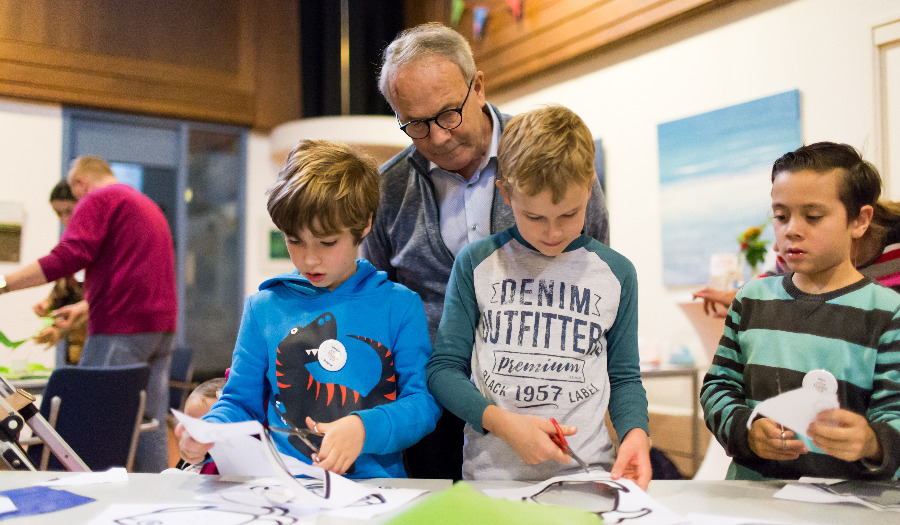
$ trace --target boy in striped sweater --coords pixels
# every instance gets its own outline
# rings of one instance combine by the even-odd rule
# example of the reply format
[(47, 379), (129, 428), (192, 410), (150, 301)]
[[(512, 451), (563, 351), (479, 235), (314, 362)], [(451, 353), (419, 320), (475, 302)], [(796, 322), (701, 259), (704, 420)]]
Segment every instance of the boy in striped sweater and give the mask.
[[(881, 188), (879, 173), (853, 148), (845, 144), (816, 143), (787, 154), (775, 161), (772, 172), (772, 203), (776, 241), (791, 271), (784, 275), (751, 280), (739, 291), (729, 311), (724, 334), (700, 394), (708, 427), (733, 459), (728, 479), (798, 478), (804, 476), (857, 479), (897, 478), (900, 458), (900, 295), (856, 271), (851, 259), (851, 242), (867, 232)], [(764, 416), (747, 425), (752, 409), (766, 399), (800, 387), (806, 372), (823, 368), (835, 376), (840, 409), (822, 411), (808, 428), (786, 429)]]

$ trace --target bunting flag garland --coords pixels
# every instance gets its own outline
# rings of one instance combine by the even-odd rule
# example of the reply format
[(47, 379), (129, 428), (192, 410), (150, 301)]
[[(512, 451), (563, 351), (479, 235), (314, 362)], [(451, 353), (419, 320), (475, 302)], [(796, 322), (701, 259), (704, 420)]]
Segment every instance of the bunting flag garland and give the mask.
[(523, 11), (522, 6), (523, 0), (505, 0), (508, 5), (517, 21), (521, 20)]
[(456, 28), (465, 10), (465, 4), (464, 0), (453, 0), (452, 4), (451, 17), (451, 27)]
[(480, 40), (483, 38), (483, 34), (488, 13), (488, 7), (484, 6), (474, 7), (473, 16), (473, 33), (476, 40)]

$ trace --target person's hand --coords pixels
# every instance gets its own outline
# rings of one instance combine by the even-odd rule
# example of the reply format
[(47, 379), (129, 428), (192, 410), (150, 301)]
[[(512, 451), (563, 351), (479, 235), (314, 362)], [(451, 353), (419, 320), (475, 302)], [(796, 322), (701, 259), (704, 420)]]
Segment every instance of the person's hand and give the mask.
[(693, 299), (702, 299), (704, 312), (708, 315), (717, 318), (725, 318), (729, 307), (736, 297), (737, 290), (724, 290), (705, 287), (691, 294)]
[(649, 453), (650, 449), (650, 442), (649, 437), (643, 429), (635, 428), (627, 433), (619, 448), (617, 458), (610, 473), (612, 480), (623, 478), (633, 481), (646, 492), (652, 477), (652, 470)]
[(854, 461), (865, 458), (878, 463), (882, 461), (882, 449), (872, 428), (863, 416), (844, 409), (824, 410), (818, 414), (815, 421), (810, 425), (807, 432), (813, 443), (827, 454), (846, 461)]
[(202, 443), (195, 440), (186, 430), (182, 423), (178, 423), (175, 428), (174, 433), (179, 439), (179, 452), (182, 459), (189, 464), (198, 464), (204, 460), (207, 454), (214, 444), (212, 443)]
[(83, 317), (88, 315), (88, 304), (86, 300), (83, 300), (73, 304), (61, 307), (52, 312), (52, 314), (55, 318), (54, 325), (63, 329), (68, 328), (75, 322)]
[(318, 455), (314, 458), (314, 464), (324, 469), (339, 474), (343, 474), (350, 468), (361, 452), (365, 441), (365, 428), (361, 418), (356, 415), (349, 415), (330, 423), (315, 422), (308, 416), (305, 421), (308, 428), (324, 435)]
[(793, 431), (786, 429), (771, 419), (761, 418), (753, 422), (748, 435), (748, 443), (751, 450), (758, 456), (765, 459), (780, 460), (793, 460), (809, 451), (805, 444), (800, 439), (794, 439), (795, 435)]
[[(571, 463), (571, 457), (560, 449), (550, 438), (556, 435), (556, 428), (550, 420), (531, 415), (518, 414), (504, 410), (494, 405), (490, 405), (485, 411), (483, 418), (483, 427), (503, 440), (514, 450), (525, 463), (530, 465), (538, 464), (551, 459), (565, 465)], [(576, 434), (578, 428), (568, 425), (559, 425), (565, 437)]]
[(49, 315), (49, 313), (51, 302), (49, 296), (43, 300), (33, 305), (32, 309), (38, 317), (45, 317)]
[(54, 326), (48, 326), (43, 329), (33, 337), (34, 342), (41, 344), (46, 344), (49, 346), (55, 345), (61, 338), (60, 329)]

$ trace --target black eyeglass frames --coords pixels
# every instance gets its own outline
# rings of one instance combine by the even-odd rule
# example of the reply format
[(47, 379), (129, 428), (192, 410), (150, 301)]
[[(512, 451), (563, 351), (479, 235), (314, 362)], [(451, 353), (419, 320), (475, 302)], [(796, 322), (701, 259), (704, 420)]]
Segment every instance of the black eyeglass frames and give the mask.
[(446, 130), (451, 130), (460, 126), (462, 122), (462, 115), (463, 109), (471, 92), (471, 87), (474, 80), (474, 76), (469, 83), (466, 96), (462, 104), (459, 108), (443, 110), (435, 116), (427, 119), (413, 120), (405, 124), (401, 124), (399, 120), (399, 116), (395, 115), (401, 130), (413, 139), (421, 139), (428, 136), (431, 128), (430, 123), (433, 121), (440, 127)]

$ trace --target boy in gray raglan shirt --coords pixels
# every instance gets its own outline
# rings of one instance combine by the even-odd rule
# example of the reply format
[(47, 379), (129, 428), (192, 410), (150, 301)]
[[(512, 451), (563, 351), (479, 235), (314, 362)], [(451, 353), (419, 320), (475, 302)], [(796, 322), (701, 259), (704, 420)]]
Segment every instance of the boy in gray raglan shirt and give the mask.
[[(557, 419), (572, 448), (590, 465), (610, 470), (613, 478), (627, 477), (645, 489), (651, 477), (646, 394), (641, 383), (637, 339), (637, 281), (631, 261), (583, 232), (585, 212), (595, 176), (593, 168), (594, 148), (590, 132), (580, 118), (565, 107), (551, 106), (514, 117), (504, 130), (499, 147), (497, 185), (515, 217), (515, 227), (466, 246), (457, 256), (447, 289), (444, 311), (427, 370), (428, 387), (441, 404), (466, 421), (463, 479), (541, 480), (576, 471), (578, 465), (550, 439), (557, 432), (550, 418)], [(623, 437), (617, 458), (604, 419), (608, 407), (617, 435)]]

